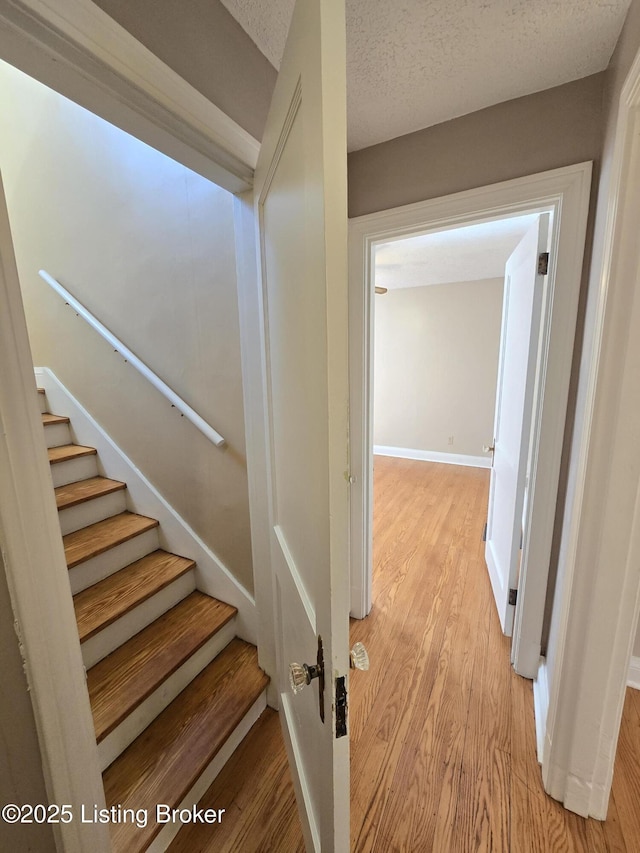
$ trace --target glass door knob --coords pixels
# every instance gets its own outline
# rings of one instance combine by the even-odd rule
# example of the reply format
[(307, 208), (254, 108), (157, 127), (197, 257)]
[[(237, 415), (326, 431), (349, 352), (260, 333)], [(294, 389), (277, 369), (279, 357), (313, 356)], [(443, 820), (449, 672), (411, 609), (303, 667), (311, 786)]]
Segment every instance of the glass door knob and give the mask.
[(361, 642), (357, 642), (350, 651), (350, 668), (361, 670), (368, 670), (370, 665), (368, 653), (365, 647)]

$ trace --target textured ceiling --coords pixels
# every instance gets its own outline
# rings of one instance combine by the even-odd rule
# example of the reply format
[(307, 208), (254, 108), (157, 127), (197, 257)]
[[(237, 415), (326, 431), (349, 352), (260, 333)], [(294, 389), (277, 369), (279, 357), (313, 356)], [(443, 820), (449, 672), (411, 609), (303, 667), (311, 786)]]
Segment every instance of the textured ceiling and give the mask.
[(503, 277), (506, 261), (532, 222), (536, 219), (536, 215), (528, 215), (446, 230), (378, 244), (375, 248), (375, 285), (391, 289), (482, 280)]
[[(575, 80), (606, 69), (631, 0), (347, 0), (347, 49), (349, 150), (356, 150), (502, 102)], [(272, 63), (279, 67), (295, 0), (220, 0)]]

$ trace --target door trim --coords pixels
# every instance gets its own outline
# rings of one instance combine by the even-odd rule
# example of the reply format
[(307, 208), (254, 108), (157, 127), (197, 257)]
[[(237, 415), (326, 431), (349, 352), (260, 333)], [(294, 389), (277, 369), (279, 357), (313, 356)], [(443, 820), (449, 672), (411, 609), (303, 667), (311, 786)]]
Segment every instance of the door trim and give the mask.
[(150, 51), (90, 0), (0, 0), (0, 58), (101, 117), (233, 193), (250, 189), (260, 143)]
[(604, 215), (602, 260), (593, 270), (585, 336), (588, 343), (582, 359), (574, 448), (559, 565), (562, 580), (555, 597), (548, 657), (550, 697), (541, 769), (546, 790), (576, 813), (606, 819), (630, 659), (640, 615), (640, 450), (637, 439), (640, 423), (637, 376), (640, 369), (640, 335), (631, 331), (640, 328), (640, 249), (636, 238), (640, 209), (640, 153), (637, 142), (640, 131), (640, 54), (639, 50), (621, 92), (607, 197), (601, 201)]
[(0, 249), (2, 260), (0, 271), (0, 416), (2, 427), (0, 434), (0, 534), (16, 629), (35, 718), (49, 802), (72, 805), (75, 818), (68, 824), (60, 823), (55, 827), (59, 849), (67, 851), (110, 851), (108, 826), (96, 824), (83, 825), (80, 820), (80, 803), (90, 808), (104, 806), (104, 794), (74, 610), (69, 593), (68, 574), (39, 411), (29, 343), (4, 201), (0, 196)]
[(592, 164), (587, 162), (365, 216), (350, 220), (349, 272), (351, 473), (355, 478), (351, 492), (351, 614), (362, 619), (371, 609), (372, 524), (372, 363), (373, 321), (371, 276), (373, 247), (376, 242), (437, 229), (471, 224), (480, 219), (496, 219), (528, 213), (552, 211), (551, 267), (542, 322), (543, 338), (540, 350), (543, 367), (541, 385), (533, 415), (533, 451), (534, 467), (528, 503), (529, 541), (524, 543), (521, 582), (516, 611), (512, 659), (517, 672), (533, 679), (537, 675), (547, 582), (573, 350), (574, 334), (581, 279), (592, 170)]

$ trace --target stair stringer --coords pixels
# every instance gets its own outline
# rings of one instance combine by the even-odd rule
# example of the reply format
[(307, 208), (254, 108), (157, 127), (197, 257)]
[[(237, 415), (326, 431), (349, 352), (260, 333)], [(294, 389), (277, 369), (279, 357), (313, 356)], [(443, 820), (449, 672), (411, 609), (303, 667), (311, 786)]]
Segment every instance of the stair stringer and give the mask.
[(196, 588), (203, 592), (237, 607), (236, 628), (237, 637), (257, 646), (257, 617), (255, 599), (235, 578), (220, 559), (164, 498), (91, 415), (60, 381), (48, 367), (35, 367), (38, 386), (44, 389), (51, 410), (63, 412), (71, 418), (74, 440), (97, 449), (99, 467), (105, 475), (127, 483), (127, 505), (131, 511), (155, 518), (160, 522), (160, 544), (165, 550), (191, 558), (196, 562)]

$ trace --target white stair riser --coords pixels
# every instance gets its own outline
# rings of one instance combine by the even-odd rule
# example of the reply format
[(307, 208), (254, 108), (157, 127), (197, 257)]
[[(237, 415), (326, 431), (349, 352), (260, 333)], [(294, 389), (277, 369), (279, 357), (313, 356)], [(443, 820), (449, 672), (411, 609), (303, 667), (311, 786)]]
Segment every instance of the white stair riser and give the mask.
[[(198, 803), (252, 727), (266, 708), (266, 692), (264, 690), (239, 723), (218, 753), (205, 769), (177, 808), (184, 809), (190, 809)], [(164, 853), (183, 825), (178, 821), (166, 823), (145, 853)], [(215, 832), (215, 824), (210, 828)]]
[(89, 669), (144, 628), (195, 590), (195, 570), (192, 569), (146, 600), (95, 635), (82, 643), (82, 651), (85, 667)]
[(72, 439), (69, 424), (65, 423), (49, 424), (44, 427), (44, 431), (46, 447), (49, 448), (72, 444)]
[(91, 586), (159, 548), (158, 533), (158, 528), (156, 527), (132, 538), (80, 564), (69, 570), (69, 576), (72, 594), (76, 593)]
[(81, 480), (88, 479), (92, 477), (98, 476), (97, 457), (95, 453), (87, 456), (79, 457), (50, 465), (54, 487), (65, 485)]
[(97, 746), (101, 769), (106, 769), (147, 727), (225, 647), (235, 636), (234, 618), (232, 619), (155, 690), (149, 697), (127, 716), (124, 721)]
[(126, 511), (126, 490), (122, 489), (112, 493), (91, 499), (75, 506), (59, 511), (59, 517), (62, 534), (64, 535)]
[(40, 412), (45, 414), (48, 410), (47, 405), (46, 395), (38, 393), (37, 395), (40, 407)]

